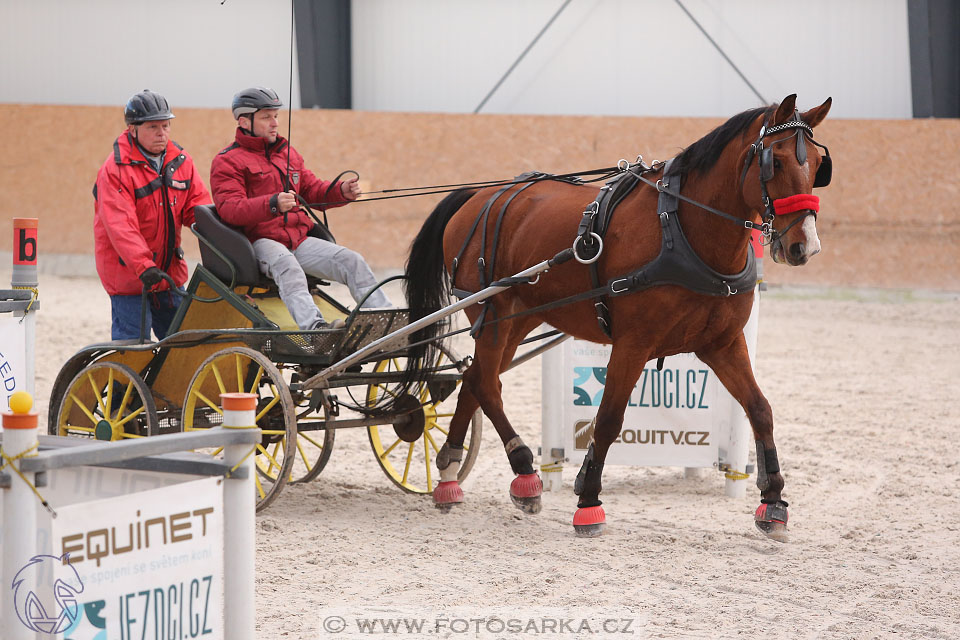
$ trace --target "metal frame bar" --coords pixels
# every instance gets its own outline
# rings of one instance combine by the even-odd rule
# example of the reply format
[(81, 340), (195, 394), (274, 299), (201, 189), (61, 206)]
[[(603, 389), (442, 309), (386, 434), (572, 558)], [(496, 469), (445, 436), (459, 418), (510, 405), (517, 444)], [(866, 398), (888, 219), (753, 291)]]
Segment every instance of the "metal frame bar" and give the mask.
[(39, 472), (84, 465), (99, 466), (117, 466), (122, 467), (132, 459), (155, 455), (158, 459), (147, 464), (153, 470), (169, 470), (160, 463), (167, 463), (176, 468), (175, 472), (211, 476), (213, 469), (208, 462), (196, 460), (196, 472), (188, 469), (193, 462), (182, 454), (184, 450), (240, 444), (254, 444), (261, 440), (260, 429), (235, 430), (214, 428), (208, 430), (165, 435), (161, 437), (134, 439), (116, 442), (97, 441), (93, 443), (42, 450), (35, 457), (23, 458), (20, 469), (25, 472)]

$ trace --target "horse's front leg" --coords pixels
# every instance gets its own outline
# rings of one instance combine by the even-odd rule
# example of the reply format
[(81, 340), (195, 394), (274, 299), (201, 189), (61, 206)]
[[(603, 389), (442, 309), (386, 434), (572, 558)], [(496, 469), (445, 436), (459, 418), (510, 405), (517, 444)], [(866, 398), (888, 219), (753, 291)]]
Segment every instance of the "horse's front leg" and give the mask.
[(610, 357), (603, 396), (596, 418), (593, 438), (575, 482), (574, 491), (579, 496), (578, 505), (573, 522), (575, 533), (582, 537), (593, 537), (601, 534), (605, 526), (605, 514), (599, 496), (602, 489), (601, 480), (604, 462), (609, 448), (619, 435), (630, 396), (649, 357), (649, 353), (638, 353), (638, 350), (615, 344)]
[(755, 513), (755, 524), (765, 534), (776, 541), (787, 542), (788, 505), (781, 496), (784, 485), (773, 435), (773, 421), (771, 407), (757, 385), (750, 361), (744, 336), (740, 332), (732, 343), (719, 348), (697, 351), (696, 355), (712, 369), (726, 388), (745, 410), (754, 433), (757, 450), (757, 485), (761, 493), (761, 503)]

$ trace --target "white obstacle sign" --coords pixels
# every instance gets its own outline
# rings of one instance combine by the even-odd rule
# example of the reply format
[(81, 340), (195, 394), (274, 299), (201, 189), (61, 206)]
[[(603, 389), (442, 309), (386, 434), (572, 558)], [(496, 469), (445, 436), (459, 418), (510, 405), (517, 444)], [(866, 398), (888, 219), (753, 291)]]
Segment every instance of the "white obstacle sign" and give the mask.
[(64, 583), (76, 582), (79, 587), (73, 595), (82, 610), (64, 632), (64, 639), (90, 637), (90, 631), (106, 630), (108, 638), (223, 638), (223, 505), (222, 478), (208, 478), (112, 498), (81, 503), (60, 508), (52, 524), (53, 557), (69, 554), (69, 566), (57, 567), (65, 576)]
[[(646, 364), (628, 403), (621, 433), (608, 452), (605, 464), (647, 466), (677, 466), (689, 468), (718, 467), (742, 473), (746, 466), (751, 430), (742, 408), (725, 389), (711, 369), (692, 354), (679, 354), (665, 359), (662, 370), (658, 370), (654, 360)], [(581, 465), (593, 437), (594, 421), (605, 387), (610, 346), (569, 339), (544, 355), (542, 391), (543, 420), (542, 453), (545, 489), (559, 489), (562, 464)], [(752, 360), (756, 344), (759, 292), (756, 292), (750, 320), (744, 330)], [(728, 475), (728, 495), (743, 495), (746, 483)]]

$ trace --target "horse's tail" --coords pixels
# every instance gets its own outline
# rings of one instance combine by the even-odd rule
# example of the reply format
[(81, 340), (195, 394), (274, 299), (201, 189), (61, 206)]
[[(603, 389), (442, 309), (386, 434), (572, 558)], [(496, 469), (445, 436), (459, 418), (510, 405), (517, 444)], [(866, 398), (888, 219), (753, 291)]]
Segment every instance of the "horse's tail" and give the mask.
[[(450, 278), (445, 269), (443, 249), (443, 239), (446, 226), (455, 213), (475, 194), (477, 190), (459, 190), (449, 194), (439, 203), (427, 219), (412, 244), (405, 270), (405, 291), (412, 322), (438, 311), (449, 303), (451, 288)], [(439, 356), (440, 342), (437, 338), (443, 334), (449, 326), (448, 318), (421, 329), (410, 338), (413, 345), (408, 352), (407, 372), (416, 379), (418, 372), (427, 373), (436, 363)]]

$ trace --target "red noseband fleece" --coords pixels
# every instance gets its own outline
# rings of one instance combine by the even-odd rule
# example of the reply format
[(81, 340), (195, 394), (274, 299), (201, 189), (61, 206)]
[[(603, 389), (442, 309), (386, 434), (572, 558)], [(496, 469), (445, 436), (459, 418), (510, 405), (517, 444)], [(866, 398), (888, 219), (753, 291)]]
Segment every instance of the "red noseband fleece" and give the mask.
[(815, 212), (819, 212), (819, 203), (820, 199), (818, 196), (810, 194), (798, 194), (789, 197), (774, 200), (773, 204), (776, 215), (783, 215), (804, 210), (811, 210)]

